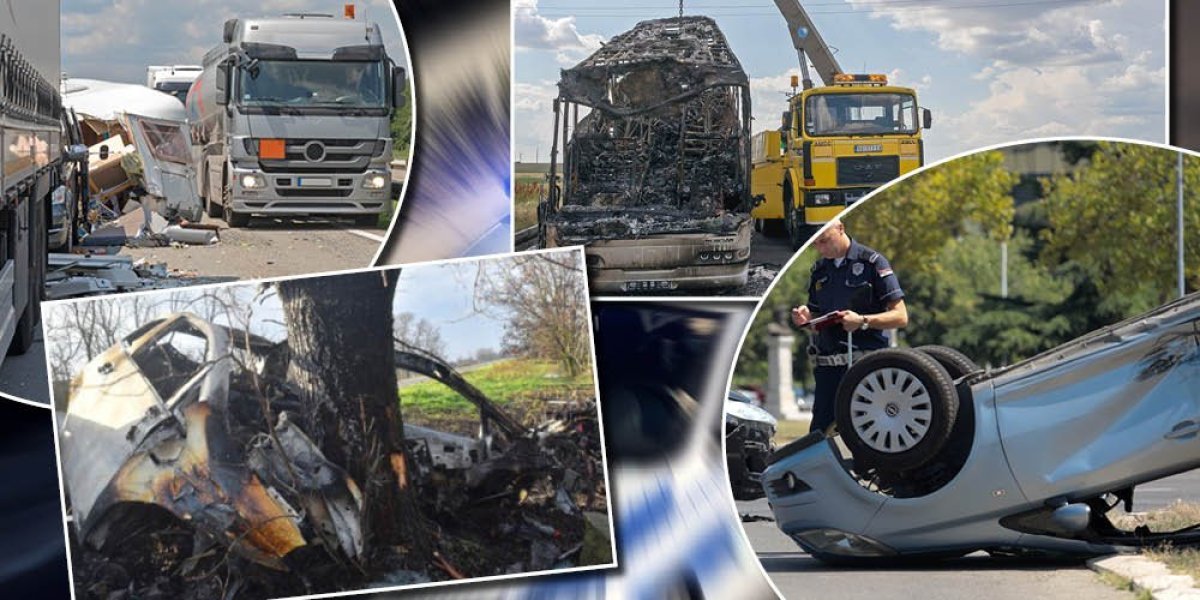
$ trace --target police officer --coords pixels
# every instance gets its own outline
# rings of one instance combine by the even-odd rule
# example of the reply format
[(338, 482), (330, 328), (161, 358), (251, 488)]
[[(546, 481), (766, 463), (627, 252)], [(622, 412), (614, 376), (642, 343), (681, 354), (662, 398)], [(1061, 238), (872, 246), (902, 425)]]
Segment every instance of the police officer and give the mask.
[(822, 256), (813, 266), (810, 276), (807, 305), (792, 308), (792, 322), (802, 327), (815, 318), (835, 312), (841, 319), (840, 325), (826, 327), (810, 336), (809, 354), (814, 355), (815, 384), (813, 414), (810, 431), (825, 431), (835, 420), (834, 404), (838, 386), (847, 369), (848, 353), (856, 359), (864, 353), (887, 347), (888, 341), (882, 330), (906, 327), (908, 321), (903, 292), (887, 259), (877, 252), (853, 240), (847, 235), (843, 224), (836, 220), (811, 243)]

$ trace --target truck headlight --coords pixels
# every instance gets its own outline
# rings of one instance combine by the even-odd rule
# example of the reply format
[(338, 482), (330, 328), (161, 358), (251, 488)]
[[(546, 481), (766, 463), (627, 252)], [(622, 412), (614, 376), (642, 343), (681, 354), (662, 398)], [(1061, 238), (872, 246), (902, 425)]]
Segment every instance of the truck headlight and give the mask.
[(831, 194), (827, 193), (817, 193), (812, 196), (814, 204), (821, 205), (825, 205), (830, 204), (831, 200)]
[(244, 174), (241, 178), (242, 187), (246, 189), (258, 189), (266, 187), (266, 180), (262, 175), (253, 173)]
[(388, 185), (388, 175), (381, 173), (367, 173), (364, 177), (362, 187), (368, 189), (382, 189)]

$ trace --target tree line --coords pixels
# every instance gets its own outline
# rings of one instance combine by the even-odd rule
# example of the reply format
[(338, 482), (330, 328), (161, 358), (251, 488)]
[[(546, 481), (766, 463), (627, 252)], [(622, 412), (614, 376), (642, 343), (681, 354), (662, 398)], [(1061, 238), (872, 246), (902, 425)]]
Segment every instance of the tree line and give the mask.
[[(849, 235), (889, 257), (905, 293), (911, 323), (900, 335), (901, 345), (945, 344), (959, 349), (982, 365), (1002, 366), (1024, 359), (1098, 328), (1154, 308), (1176, 297), (1176, 151), (1146, 145), (1112, 142), (1050, 142), (1067, 167), (1061, 172), (1036, 178), (1024, 177), (1005, 166), (1005, 149), (972, 154), (942, 164), (890, 186), (843, 216)], [(819, 255), (809, 248), (780, 277), (755, 318), (738, 360), (734, 383), (760, 383), (766, 379), (766, 325), (806, 299), (809, 269)], [(1200, 233), (1200, 159), (1184, 155), (1184, 231)], [(1188, 293), (1200, 288), (1200, 234), (1188, 233), (1185, 238), (1185, 286)], [(796, 377), (811, 378), (803, 348), (807, 334), (797, 335)], [(1001, 247), (1007, 247), (1008, 296), (1001, 294)], [(1013, 193), (1020, 186), (1033, 190), (1032, 199), (1018, 202)]]

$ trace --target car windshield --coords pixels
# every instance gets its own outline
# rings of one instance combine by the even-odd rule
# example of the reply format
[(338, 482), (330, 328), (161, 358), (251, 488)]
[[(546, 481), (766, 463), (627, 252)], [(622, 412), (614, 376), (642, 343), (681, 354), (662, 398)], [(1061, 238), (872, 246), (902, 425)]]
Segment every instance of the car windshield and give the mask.
[(817, 94), (809, 97), (805, 104), (805, 127), (808, 134), (815, 136), (890, 134), (911, 134), (917, 131), (917, 114), (915, 97), (910, 94), (888, 93), (850, 93), (844, 94)]
[(382, 62), (312, 61), (288, 60), (284, 61), (258, 60), (254, 65), (241, 71), (239, 96), (244, 106), (266, 106), (284, 104), (292, 106), (348, 106), (378, 108), (385, 106), (385, 80)]

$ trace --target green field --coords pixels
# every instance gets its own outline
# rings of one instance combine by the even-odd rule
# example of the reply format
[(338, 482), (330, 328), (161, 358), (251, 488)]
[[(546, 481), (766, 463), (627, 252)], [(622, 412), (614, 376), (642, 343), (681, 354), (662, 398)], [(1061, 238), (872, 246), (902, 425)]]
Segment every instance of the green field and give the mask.
[(545, 189), (545, 174), (531, 174), (517, 173), (514, 184), (514, 226), (517, 231), (537, 225), (537, 204)]
[[(539, 418), (543, 402), (548, 400), (575, 399), (594, 396), (595, 390), (590, 369), (571, 380), (562, 375), (556, 362), (522, 359), (509, 359), (467, 372), (463, 376), (516, 419), (528, 425)], [(474, 405), (445, 386), (435, 381), (425, 381), (400, 388), (399, 393), (404, 420), (409, 423), (433, 427), (468, 435), (476, 434), (478, 412)]]

